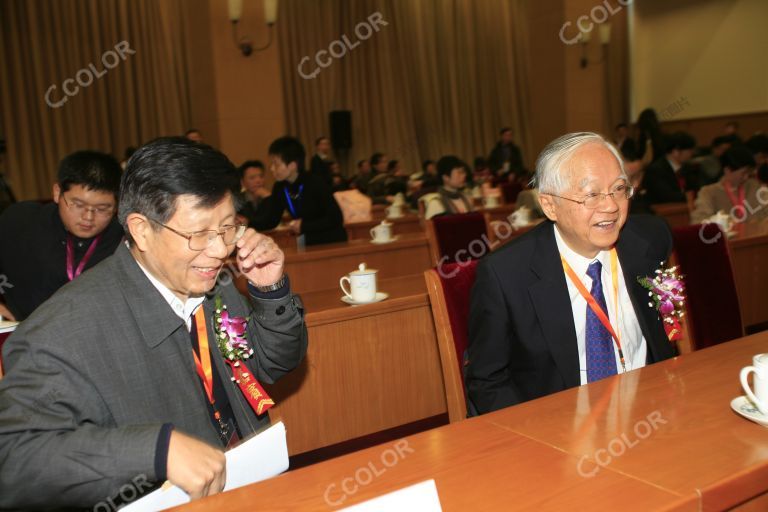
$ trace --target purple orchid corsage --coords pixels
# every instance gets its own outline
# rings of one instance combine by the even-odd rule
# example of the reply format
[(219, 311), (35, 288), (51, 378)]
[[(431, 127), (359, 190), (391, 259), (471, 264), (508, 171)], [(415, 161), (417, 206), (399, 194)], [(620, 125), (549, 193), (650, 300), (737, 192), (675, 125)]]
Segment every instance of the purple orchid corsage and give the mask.
[(249, 319), (245, 317), (231, 316), (227, 310), (227, 306), (223, 304), (221, 297), (217, 295), (215, 299), (214, 322), (214, 327), (216, 334), (217, 344), (222, 354), (230, 361), (238, 361), (249, 358), (254, 354), (253, 350), (249, 345), (245, 337), (247, 326)]
[(654, 277), (638, 277), (638, 283), (648, 290), (648, 294), (651, 299), (648, 303), (649, 307), (655, 307), (663, 320), (665, 330), (670, 341), (676, 341), (682, 338), (682, 329), (680, 322), (685, 313), (685, 288), (683, 276), (677, 274), (677, 266), (669, 268), (656, 269)]

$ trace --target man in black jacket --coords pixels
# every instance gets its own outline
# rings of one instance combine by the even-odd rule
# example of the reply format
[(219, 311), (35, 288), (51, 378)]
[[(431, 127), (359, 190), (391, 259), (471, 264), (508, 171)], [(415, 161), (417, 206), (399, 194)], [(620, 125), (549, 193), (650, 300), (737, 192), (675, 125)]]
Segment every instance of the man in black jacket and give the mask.
[(499, 175), (506, 175), (510, 173), (518, 176), (522, 176), (526, 173), (520, 149), (513, 141), (513, 134), (511, 128), (505, 127), (500, 130), (500, 138), (498, 142), (491, 152), (488, 160), (492, 170)]
[(657, 159), (649, 165), (645, 172), (642, 187), (645, 191), (645, 200), (650, 204), (682, 202), (687, 202), (686, 193), (698, 189), (697, 181), (692, 170), (683, 166), (691, 159), (695, 145), (695, 139), (689, 134), (682, 132), (678, 132), (665, 137), (665, 155)]
[(333, 161), (331, 157), (331, 142), (327, 137), (321, 136), (316, 139), (315, 144), (316, 151), (310, 162), (309, 172), (321, 178), (330, 186), (332, 185), (332, 171), (331, 166)]
[(651, 276), (670, 253), (673, 241), (664, 221), (652, 216), (634, 216), (627, 220), (628, 200), (633, 193), (617, 150), (596, 133), (576, 133), (563, 136), (549, 144), (538, 159), (535, 177), (542, 209), (549, 220), (480, 261), (471, 297), (469, 331), (469, 361), (466, 380), (470, 414), (481, 414), (631, 370), (672, 357), (675, 353), (656, 310), (648, 306), (647, 291), (637, 281), (638, 276)]
[(269, 147), (270, 169), (274, 176), (275, 180), (271, 196), (265, 200), (250, 225), (259, 231), (271, 230), (279, 224), (284, 212), (288, 211), (293, 220), (288, 225), (295, 234), (305, 236), (305, 245), (312, 245), (347, 241), (347, 235), (343, 222), (343, 216), (328, 184), (315, 174), (304, 172), (305, 150), (300, 141), (292, 137), (286, 136), (274, 140)]
[(0, 218), (0, 275), (10, 286), (0, 286), (0, 315), (10, 319), (23, 320), (60, 288), (114, 253), (123, 236), (123, 230), (115, 218), (121, 171), (119, 164), (112, 156), (94, 151), (78, 151), (67, 156), (59, 164), (57, 181), (53, 186), (53, 203), (43, 204), (35, 200), (16, 203), (5, 210)]

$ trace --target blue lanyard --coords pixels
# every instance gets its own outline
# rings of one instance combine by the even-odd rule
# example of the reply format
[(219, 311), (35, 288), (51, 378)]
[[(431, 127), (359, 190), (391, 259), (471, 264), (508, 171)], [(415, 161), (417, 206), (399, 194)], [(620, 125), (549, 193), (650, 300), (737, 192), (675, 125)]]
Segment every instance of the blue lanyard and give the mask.
[[(289, 209), (293, 218), (298, 218), (297, 213), (290, 195), (288, 191), (288, 186), (284, 187), (284, 192)], [(298, 193), (296, 196), (297, 201), (301, 197), (302, 191), (303, 193), (304, 184), (300, 184)]]

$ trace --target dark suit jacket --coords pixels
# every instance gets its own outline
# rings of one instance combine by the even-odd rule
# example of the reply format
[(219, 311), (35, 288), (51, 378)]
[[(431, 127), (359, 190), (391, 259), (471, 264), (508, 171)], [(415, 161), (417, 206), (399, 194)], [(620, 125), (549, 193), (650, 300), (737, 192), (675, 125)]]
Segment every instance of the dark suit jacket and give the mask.
[[(121, 245), (112, 257), (65, 286), (23, 322), (2, 348), (7, 374), (0, 382), (0, 508), (89, 507), (116, 494), (121, 486), (142, 475), (145, 481), (156, 482), (155, 459), (162, 424), (172, 423), (177, 430), (200, 438), (214, 446), (222, 446), (211, 422), (204, 393), (194, 365), (190, 335), (185, 324), (153, 286), (126, 247)], [(297, 366), (306, 352), (307, 338), (301, 301), (290, 294), (278, 299), (244, 299), (230, 282), (215, 288), (233, 316), (250, 316), (246, 335), (255, 353), (246, 364), (258, 381), (270, 384)], [(243, 437), (269, 423), (266, 415), (257, 418), (234, 383), (230, 382), (231, 371), (221, 357), (213, 357)], [(207, 318), (212, 318), (213, 299), (209, 296), (203, 304)], [(209, 338), (215, 339), (209, 322)]]
[(286, 187), (291, 194), (296, 194), (303, 185), (300, 197), (292, 201), (296, 214), (294, 218), (302, 218), (301, 232), (305, 237), (305, 245), (312, 245), (347, 241), (347, 235), (344, 225), (343, 216), (339, 206), (334, 197), (330, 186), (319, 177), (309, 173), (301, 172), (295, 182), (290, 184), (286, 181), (276, 182), (273, 187), (272, 194), (262, 202), (249, 224), (258, 231), (265, 231), (275, 228), (279, 223), (285, 210), (290, 211), (289, 205), (285, 196)]
[(315, 154), (310, 161), (310, 165), (309, 172), (314, 175), (320, 178), (328, 184), (328, 186), (332, 186), (332, 180), (331, 169), (329, 163), (325, 161), (317, 154)]
[(645, 201), (649, 204), (686, 202), (686, 198), (680, 186), (677, 176), (667, 158), (664, 156), (657, 159), (647, 167), (645, 173), (641, 187), (645, 192), (644, 197)]
[[(525, 174), (525, 169), (521, 152), (518, 146), (513, 143), (509, 143), (509, 159), (510, 165), (509, 172), (513, 174)], [(490, 167), (494, 172), (498, 172), (502, 169), (505, 162), (504, 153), (504, 145), (500, 142), (498, 142), (491, 152), (488, 159)]]
[[(553, 223), (546, 221), (534, 229), (481, 260), (479, 264), (471, 298), (469, 330), (469, 361), (466, 380), (470, 412), (482, 414), (580, 385), (579, 363), (576, 333), (566, 280), (556, 242)], [(628, 219), (619, 238), (617, 249), (627, 288), (644, 337), (647, 343), (647, 362), (652, 363), (673, 357), (675, 353), (656, 310), (648, 306), (647, 290), (637, 283), (637, 276), (650, 276), (670, 254), (672, 243), (671, 235), (664, 221), (652, 216), (637, 216)]]

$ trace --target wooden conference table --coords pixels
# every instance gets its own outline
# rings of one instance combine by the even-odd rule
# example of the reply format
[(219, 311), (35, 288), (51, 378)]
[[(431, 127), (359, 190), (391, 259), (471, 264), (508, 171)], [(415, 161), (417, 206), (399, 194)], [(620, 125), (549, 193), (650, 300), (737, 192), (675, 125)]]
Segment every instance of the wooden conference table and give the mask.
[(759, 222), (747, 222), (734, 225), (733, 229), (737, 234), (729, 240), (729, 245), (734, 275), (743, 321), (745, 327), (768, 322), (768, 220)]
[[(768, 505), (768, 430), (733, 413), (729, 401), (742, 394), (738, 379), (739, 369), (751, 363), (752, 355), (768, 351), (768, 331), (643, 368), (639, 370), (398, 440), (284, 474), (279, 477), (187, 505), (184, 510), (326, 510), (347, 506), (425, 480), (435, 479), (443, 510), (691, 510), (719, 510), (741, 506), (743, 510), (765, 510)], [(304, 420), (321, 425), (325, 419), (308, 416)]]
[(438, 415), (447, 412), (435, 330), (423, 275), (419, 274), (379, 280), (378, 289), (389, 294), (389, 298), (381, 302), (362, 306), (349, 306), (341, 301), (342, 292), (337, 289), (303, 293), (309, 339), (308, 353), (301, 366), (267, 389), (277, 404), (270, 412), (272, 420), (282, 419), (287, 426), (288, 444), (291, 456)]
[[(385, 244), (375, 244), (367, 239), (350, 240), (346, 242), (311, 246), (299, 251), (295, 246), (282, 246), (285, 256), (285, 271), (290, 277), (293, 291), (302, 294), (309, 292), (339, 288), (339, 279), (350, 272), (358, 269), (359, 264), (365, 263), (368, 268), (378, 269), (378, 279), (420, 274), (431, 266), (430, 251), (425, 233), (405, 233), (398, 236), (398, 240)], [(238, 280), (238, 289), (245, 290), (244, 277)]]

